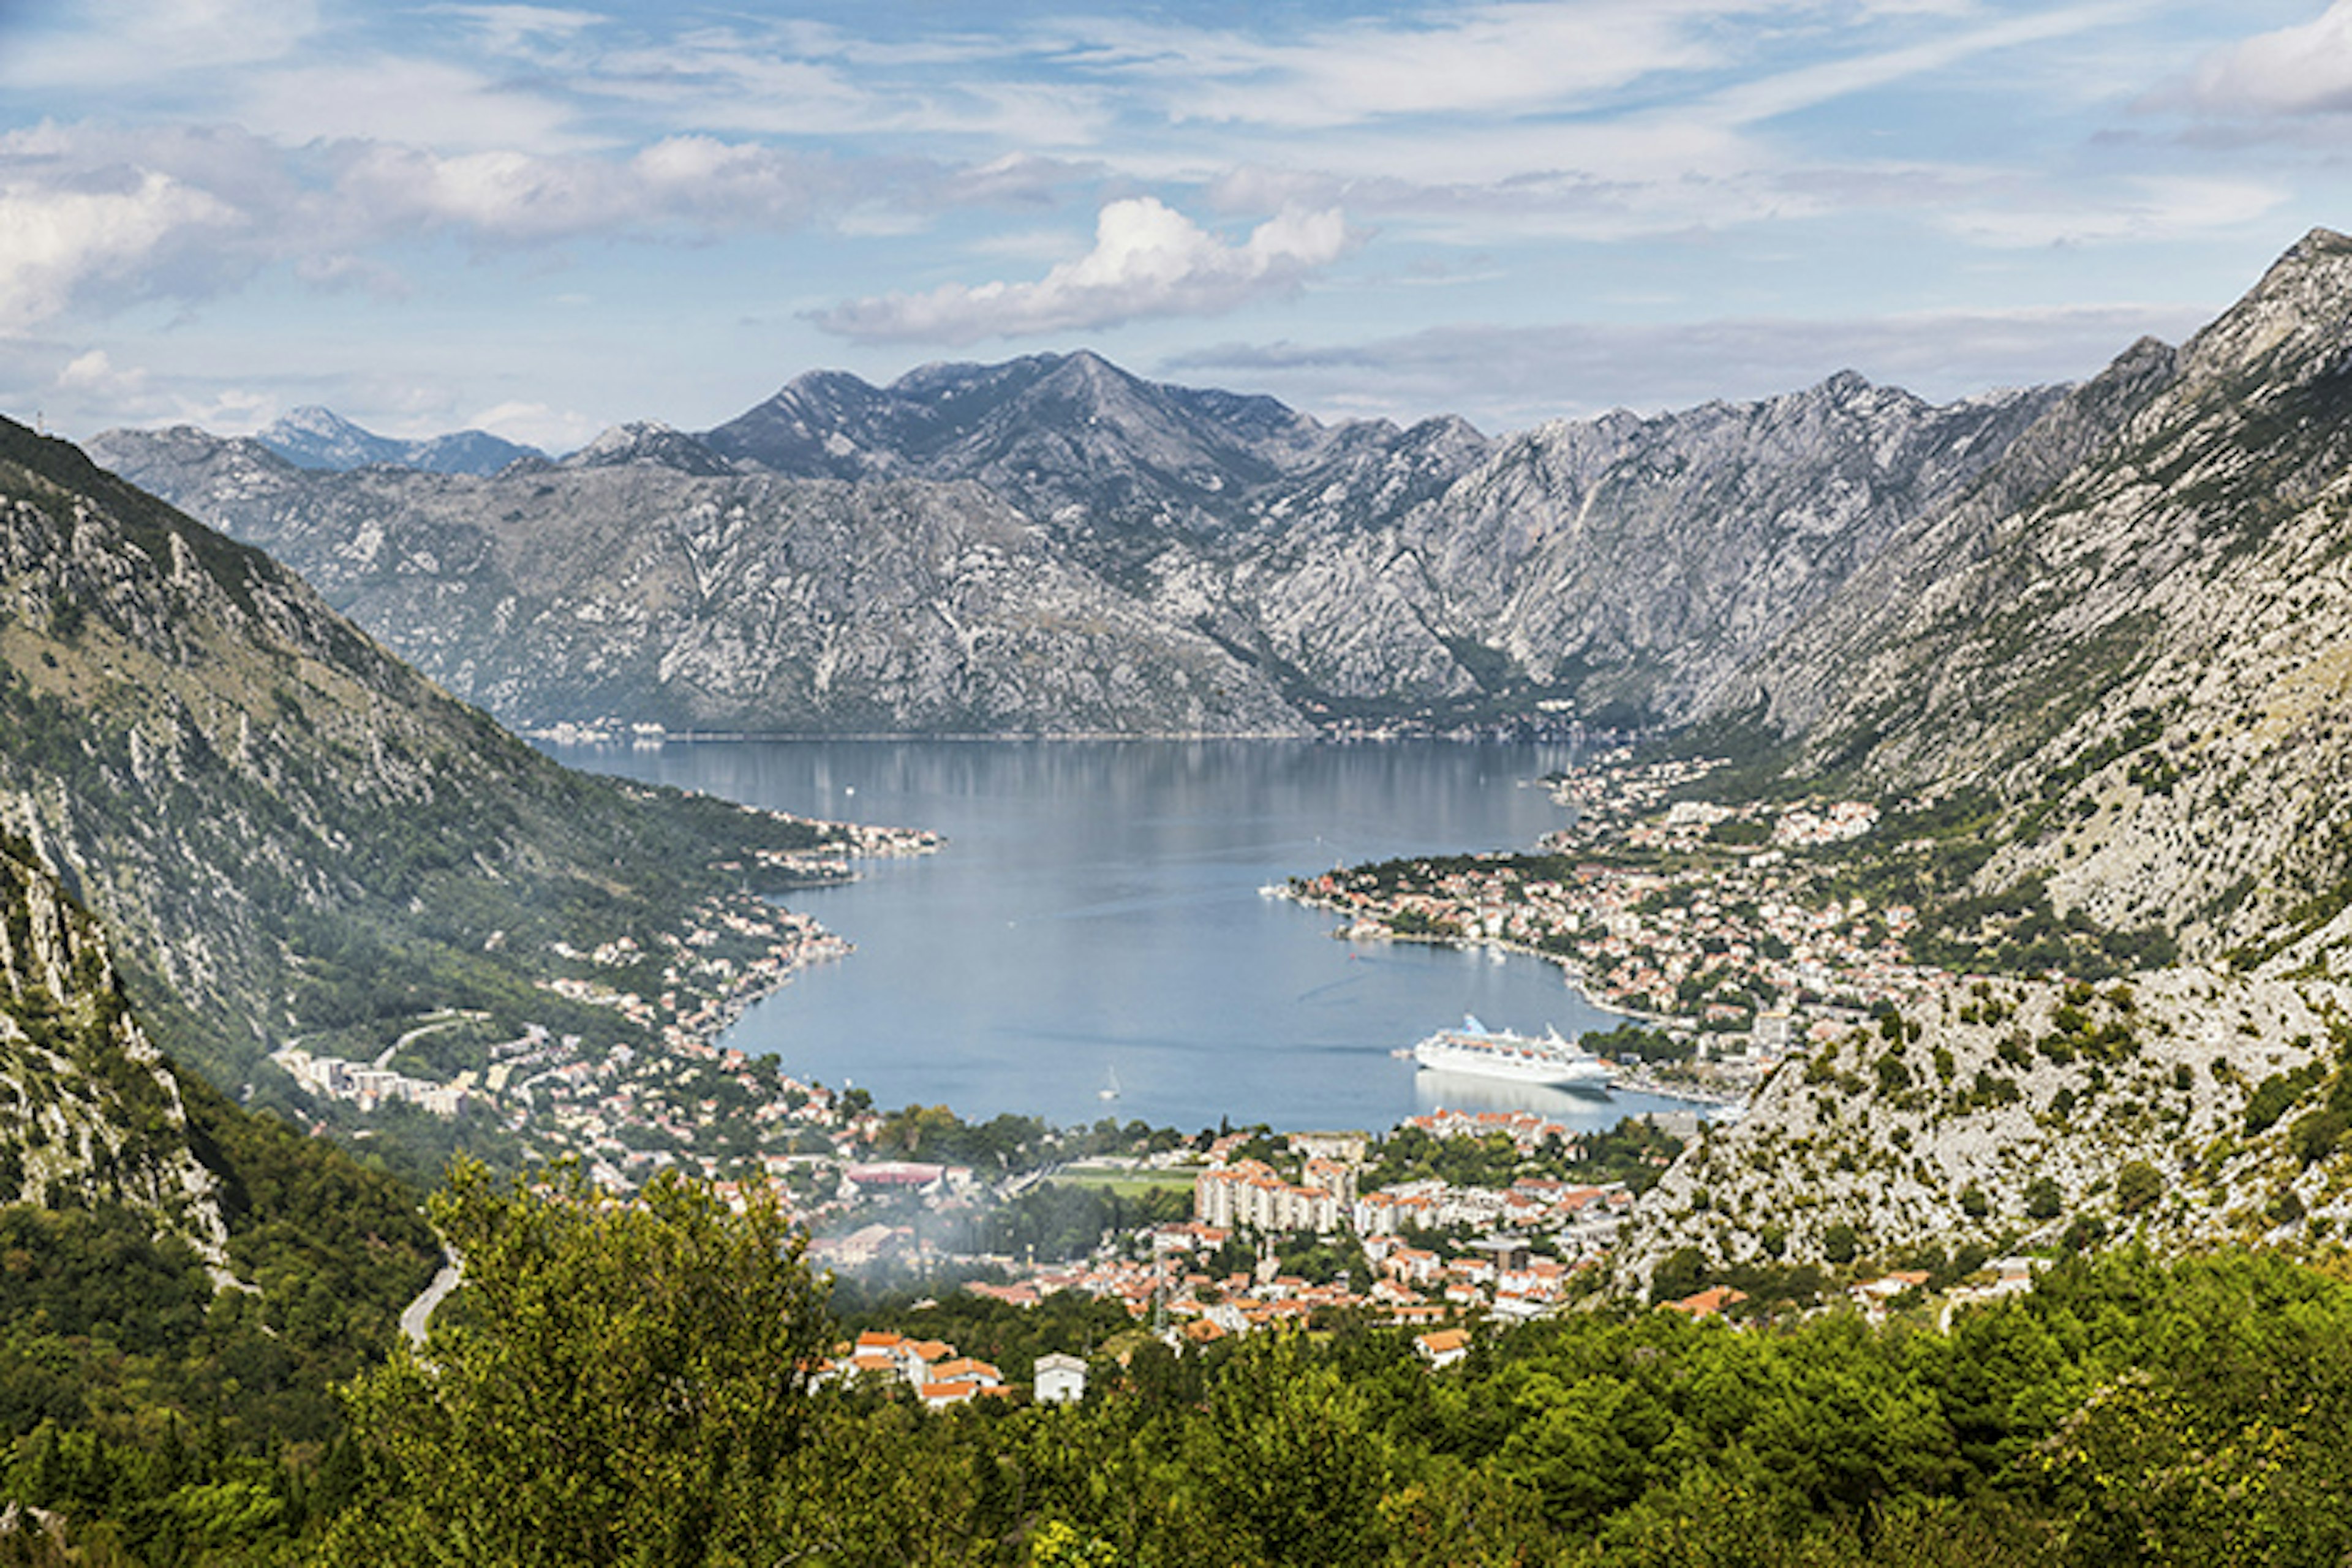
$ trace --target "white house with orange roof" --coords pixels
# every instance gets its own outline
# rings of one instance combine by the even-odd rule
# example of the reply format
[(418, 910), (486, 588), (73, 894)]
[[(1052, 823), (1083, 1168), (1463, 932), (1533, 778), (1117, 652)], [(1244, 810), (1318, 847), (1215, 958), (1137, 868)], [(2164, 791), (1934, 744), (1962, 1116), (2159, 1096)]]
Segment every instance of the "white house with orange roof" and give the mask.
[(1924, 1287), (1930, 1277), (1925, 1270), (1896, 1270), (1877, 1279), (1852, 1286), (1849, 1292), (1872, 1322), (1883, 1321), (1892, 1300), (1906, 1292)]

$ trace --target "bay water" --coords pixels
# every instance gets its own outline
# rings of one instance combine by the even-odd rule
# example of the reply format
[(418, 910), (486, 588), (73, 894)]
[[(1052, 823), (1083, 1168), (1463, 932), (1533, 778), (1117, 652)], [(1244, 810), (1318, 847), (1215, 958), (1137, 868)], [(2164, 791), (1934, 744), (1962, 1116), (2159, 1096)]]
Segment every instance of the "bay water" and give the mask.
[(1537, 780), (1572, 760), (1565, 747), (1437, 742), (1345, 745), (1265, 742), (740, 741), (545, 748), (562, 762), (800, 815), (938, 829), (949, 841), (936, 856), (862, 863), (856, 883), (798, 892), (788, 900), (856, 944), (848, 959), (804, 972), (735, 1025), (725, 1043), (832, 1087), (864, 1086), (880, 1107), (944, 1103), (970, 1121), (1009, 1111), (1070, 1126), (1108, 1116), (1193, 1131), (1220, 1124), (1380, 1130), (1430, 1109), (1530, 1109), (1585, 1129), (1673, 1103), (1627, 1092), (1595, 1097), (1421, 1071), (1394, 1053), (1472, 1013), (1492, 1027), (1576, 1032), (1613, 1025), (1541, 960), (1417, 943), (1335, 941), (1338, 918), (1262, 892), (1288, 877), (1391, 856), (1525, 847), (1567, 818)]

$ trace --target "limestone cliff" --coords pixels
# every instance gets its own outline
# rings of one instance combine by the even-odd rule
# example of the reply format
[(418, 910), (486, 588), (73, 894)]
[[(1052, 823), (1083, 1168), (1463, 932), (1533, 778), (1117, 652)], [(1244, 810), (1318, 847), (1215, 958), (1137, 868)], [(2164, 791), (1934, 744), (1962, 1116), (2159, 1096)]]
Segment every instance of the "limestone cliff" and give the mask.
[(2177, 353), (2145, 344), (2051, 412), (1961, 507), (1913, 529), (1844, 586), (1820, 616), (1717, 698), (1717, 713), (1749, 715), (1796, 744), (1798, 772), (1840, 773), (1851, 787), (1936, 793), (1979, 788), (2004, 805), (2000, 847), (1979, 876), (1987, 889), (2043, 877), (2056, 900), (2116, 928), (2163, 922), (2192, 956), (2299, 965), (2342, 942), (2352, 901), (2352, 800), (2339, 785), (2352, 767), (2352, 239), (2319, 230), (2291, 249), (2247, 296)]
[(32, 858), (29, 844), (0, 840), (0, 1203), (122, 1206), (146, 1216), (157, 1234), (186, 1242), (222, 1283), (229, 1279), (228, 1237), (213, 1175), (191, 1152), (187, 1118), (174, 1076), (131, 1015), (110, 951), (90, 918)]

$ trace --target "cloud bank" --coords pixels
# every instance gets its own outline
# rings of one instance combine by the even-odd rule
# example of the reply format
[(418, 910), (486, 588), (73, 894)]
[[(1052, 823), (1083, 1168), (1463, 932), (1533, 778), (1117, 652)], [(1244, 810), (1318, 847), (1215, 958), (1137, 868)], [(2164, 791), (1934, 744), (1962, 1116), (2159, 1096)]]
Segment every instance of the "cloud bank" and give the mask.
[(136, 285), (152, 256), (189, 230), (223, 227), (236, 217), (226, 205), (154, 170), (133, 174), (112, 189), (46, 188), (28, 182), (0, 184), (0, 335), (15, 335), (64, 311), (79, 292), (105, 283)]
[(2309, 23), (2259, 34), (2206, 58), (2195, 71), (2180, 97), (2189, 108), (2213, 114), (2290, 117), (2352, 111), (2352, 0), (2336, 0), (2323, 16)]
[(1441, 412), (1460, 413), (1490, 432), (1523, 428), (1549, 418), (1592, 416), (1621, 405), (1646, 414), (1719, 399), (1774, 396), (1848, 369), (1937, 402), (1970, 395), (1986, 388), (2078, 381), (2095, 374), (2142, 334), (2179, 341), (2211, 313), (2199, 305), (2130, 304), (2065, 309), (1937, 311), (1849, 320), (1738, 319), (1643, 326), (1462, 324), (1349, 344), (1224, 344), (1171, 356), (1154, 367), (1171, 379), (1245, 384), (1325, 416), (1379, 416), (1408, 421)]

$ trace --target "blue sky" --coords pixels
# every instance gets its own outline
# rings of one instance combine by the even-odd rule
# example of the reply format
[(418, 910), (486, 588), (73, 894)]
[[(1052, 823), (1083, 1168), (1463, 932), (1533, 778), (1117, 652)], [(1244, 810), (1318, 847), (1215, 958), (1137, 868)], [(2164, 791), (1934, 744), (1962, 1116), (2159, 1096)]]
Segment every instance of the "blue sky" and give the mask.
[(1090, 347), (1147, 375), (1270, 393), (1325, 418), (1461, 412), (1491, 432), (1623, 405), (1645, 410), (1792, 389), (1844, 367), (1937, 397), (2091, 374), (2142, 331), (2176, 340), (2231, 300), (2308, 227), (2352, 222), (2352, 3), (2001, 5), (1970, 0), (1514, 0), (1490, 5), (967, 3), (393, 5), (311, 0), (0, 0), (0, 409), (68, 433), (183, 421), (241, 432), (309, 402), (403, 436), (475, 426), (562, 450), (627, 417), (705, 428), (820, 365), (885, 380), (922, 363)]

